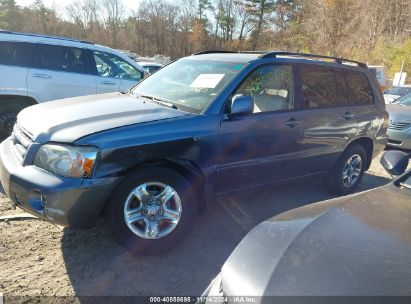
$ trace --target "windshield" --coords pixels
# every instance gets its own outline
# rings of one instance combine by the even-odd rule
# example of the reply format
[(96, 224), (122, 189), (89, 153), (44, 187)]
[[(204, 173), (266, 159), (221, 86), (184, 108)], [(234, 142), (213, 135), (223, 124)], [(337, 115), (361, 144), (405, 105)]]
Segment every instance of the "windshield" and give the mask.
[(401, 97), (395, 101), (395, 103), (406, 106), (411, 106), (411, 93), (408, 93), (408, 94), (402, 97)]
[(390, 89), (385, 91), (384, 94), (396, 95), (400, 96), (404, 96), (406, 94), (411, 92), (411, 87), (393, 87)]
[(204, 108), (213, 100), (229, 81), (234, 78), (243, 67), (245, 63), (209, 60), (181, 59), (163, 68), (137, 85), (131, 92), (135, 95), (141, 95), (164, 101), (184, 110), (195, 113), (201, 113)]

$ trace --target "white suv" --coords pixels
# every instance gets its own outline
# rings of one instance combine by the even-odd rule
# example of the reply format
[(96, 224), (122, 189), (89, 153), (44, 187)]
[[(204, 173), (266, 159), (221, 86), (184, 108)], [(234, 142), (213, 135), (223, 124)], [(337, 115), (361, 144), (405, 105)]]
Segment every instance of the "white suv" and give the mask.
[(45, 36), (40, 35), (0, 31), (0, 138), (3, 139), (10, 134), (18, 112), (28, 106), (43, 102), (70, 97), (120, 91), (126, 91), (144, 77), (144, 69), (131, 59), (119, 52), (109, 48), (82, 41), (65, 38)]

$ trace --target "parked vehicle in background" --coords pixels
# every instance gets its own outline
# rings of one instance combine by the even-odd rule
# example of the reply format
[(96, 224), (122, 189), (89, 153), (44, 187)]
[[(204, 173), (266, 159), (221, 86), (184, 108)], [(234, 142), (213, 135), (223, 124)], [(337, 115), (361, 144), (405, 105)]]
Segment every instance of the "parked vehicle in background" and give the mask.
[(142, 79), (144, 71), (138, 64), (124, 55), (112, 49), (87, 42), (64, 38), (22, 33), (0, 31), (0, 138), (3, 139), (11, 133), (18, 112), (28, 106), (52, 100), (78, 96), (120, 91), (125, 91)]
[(167, 56), (161, 54), (157, 54), (152, 57), (155, 61), (163, 64), (163, 65), (167, 64), (171, 62), (171, 58)]
[(411, 93), (397, 99), (393, 104), (387, 106), (386, 108), (389, 114), (389, 126), (387, 130), (388, 141), (387, 145), (394, 147), (405, 149), (411, 149)]
[(387, 81), (385, 73), (384, 68), (383, 66), (371, 66), (369, 65), (368, 67), (369, 69), (376, 78), (380, 84), (381, 92), (383, 92), (386, 90), (387, 86)]
[[(177, 244), (191, 229), (197, 210), (205, 208), (207, 202), (217, 195), (273, 183), (286, 182), (304, 177), (322, 176), (327, 190), (337, 194), (348, 194), (355, 190), (374, 157), (385, 148), (387, 115), (378, 83), (365, 64), (337, 58), (306, 54), (278, 52), (257, 53), (217, 52), (210, 51), (196, 54), (173, 62), (142, 81), (129, 92), (80, 97), (33, 106), (20, 112), (12, 137), (0, 144), (0, 179), (6, 193), (14, 204), (44, 219), (61, 225), (82, 228), (92, 227), (103, 210), (115, 237), (123, 245), (135, 252), (155, 252), (166, 251)], [(325, 62), (320, 59), (332, 60), (336, 62)]]
[(386, 104), (390, 104), (394, 102), (399, 98), (409, 93), (411, 93), (411, 86), (407, 85), (403, 85), (405, 86), (396, 86), (384, 91), (384, 99)]
[(138, 64), (149, 74), (151, 74), (162, 68), (164, 65), (159, 63), (148, 61), (138, 61)]
[[(256, 226), (245, 236), (226, 261), (221, 272), (204, 292), (203, 296), (363, 296), (411, 296), (411, 272), (409, 268), (411, 258), (411, 170), (403, 174), (407, 167), (409, 156), (401, 151), (389, 151), (384, 153), (381, 162), (391, 175), (401, 175), (388, 185), (371, 190), (298, 208), (278, 215)], [(296, 303), (315, 303), (311, 297), (300, 297)], [(352, 298), (347, 302), (362, 303), (363, 299), (357, 302)]]
[(138, 61), (139, 55), (130, 51), (117, 49), (117, 51), (118, 51), (131, 59), (135, 61)]

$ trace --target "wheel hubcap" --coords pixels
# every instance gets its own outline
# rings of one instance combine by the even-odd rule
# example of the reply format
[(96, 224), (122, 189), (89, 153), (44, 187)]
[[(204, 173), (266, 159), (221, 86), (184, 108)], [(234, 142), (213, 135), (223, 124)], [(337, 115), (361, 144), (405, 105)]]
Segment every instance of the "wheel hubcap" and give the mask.
[(342, 178), (343, 185), (348, 188), (352, 187), (358, 180), (361, 174), (362, 168), (362, 160), (360, 155), (356, 154), (353, 154), (348, 160), (343, 169)]
[(182, 209), (181, 201), (177, 192), (169, 185), (158, 182), (148, 182), (140, 185), (133, 190), (128, 196), (125, 202), (124, 209), (124, 219), (129, 229), (136, 235), (145, 239), (158, 239), (164, 237), (172, 232), (176, 227), (181, 217)]

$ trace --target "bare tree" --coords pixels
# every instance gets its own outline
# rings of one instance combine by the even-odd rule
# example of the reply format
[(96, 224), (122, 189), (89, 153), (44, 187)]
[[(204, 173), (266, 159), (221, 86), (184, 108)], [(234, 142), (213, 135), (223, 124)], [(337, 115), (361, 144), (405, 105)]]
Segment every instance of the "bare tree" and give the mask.
[(80, 33), (78, 33), (78, 37), (86, 39), (94, 40), (96, 33), (96, 28), (99, 24), (98, 15), (99, 15), (100, 7), (97, 0), (77, 0), (72, 3), (66, 7), (67, 13), (70, 18), (75, 24), (79, 26)]
[(236, 0), (235, 3), (235, 14), (238, 26), (238, 33), (239, 31), (238, 37), (239, 41), (242, 41), (248, 34), (251, 30), (250, 23), (250, 17), (248, 13), (247, 12), (246, 5), (244, 0)]
[(124, 17), (125, 11), (124, 5), (121, 0), (102, 0), (102, 9), (104, 24), (107, 30), (107, 32), (110, 38), (109, 40), (112, 47), (117, 48), (118, 46), (118, 39), (119, 33), (121, 29)]

